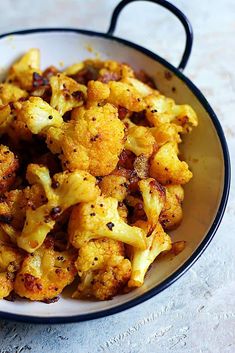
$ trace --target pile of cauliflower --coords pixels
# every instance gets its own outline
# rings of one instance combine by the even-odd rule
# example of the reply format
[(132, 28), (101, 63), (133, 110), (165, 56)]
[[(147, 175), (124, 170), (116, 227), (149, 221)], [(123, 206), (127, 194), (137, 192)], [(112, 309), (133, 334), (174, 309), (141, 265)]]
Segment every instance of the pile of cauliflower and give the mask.
[(182, 135), (190, 132), (199, 123), (194, 110), (188, 105), (177, 105), (173, 99), (165, 97), (156, 88), (152, 80), (143, 72), (134, 72), (130, 66), (113, 61), (88, 60), (73, 65), (62, 71), (52, 66), (43, 71), (40, 67), (40, 53), (38, 49), (31, 49), (10, 68), (5, 81), (0, 86), (0, 298), (9, 298), (11, 292), (31, 300), (54, 302), (65, 287), (74, 282), (77, 286), (72, 298), (87, 298), (106, 300), (120, 293), (142, 286), (148, 269), (160, 253), (169, 251), (173, 245), (167, 232), (177, 227), (182, 219), (183, 186), (193, 177), (187, 163), (179, 159), (179, 146)]

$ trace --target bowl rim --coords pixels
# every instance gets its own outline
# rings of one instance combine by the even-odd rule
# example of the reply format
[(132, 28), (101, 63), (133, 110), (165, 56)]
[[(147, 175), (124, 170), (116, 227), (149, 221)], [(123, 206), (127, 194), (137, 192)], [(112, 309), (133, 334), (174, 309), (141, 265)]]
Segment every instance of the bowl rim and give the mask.
[(107, 316), (118, 313), (133, 307), (148, 300), (168, 287), (178, 279), (195, 263), (205, 250), (214, 236), (220, 224), (224, 214), (228, 199), (230, 187), (231, 175), (231, 169), (229, 152), (225, 136), (221, 125), (217, 116), (204, 96), (198, 88), (182, 72), (160, 56), (145, 48), (139, 45), (124, 39), (104, 33), (81, 29), (64, 27), (66, 28), (36, 28), (21, 30), (5, 33), (0, 35), (0, 40), (8, 36), (19, 35), (24, 35), (36, 33), (64, 32), (99, 37), (114, 41), (137, 50), (142, 53), (160, 63), (167, 69), (183, 81), (199, 101), (207, 112), (214, 126), (218, 136), (223, 153), (224, 169), (224, 180), (223, 191), (217, 213), (212, 224), (205, 237), (198, 247), (184, 264), (163, 281), (150, 290), (136, 298), (130, 300), (125, 303), (121, 304), (109, 309), (101, 310), (97, 312), (71, 316), (53, 316), (49, 317), (43, 316), (36, 316), (16, 314), (0, 311), (0, 318), (30, 323), (47, 324), (53, 324), (78, 322), (101, 318)]

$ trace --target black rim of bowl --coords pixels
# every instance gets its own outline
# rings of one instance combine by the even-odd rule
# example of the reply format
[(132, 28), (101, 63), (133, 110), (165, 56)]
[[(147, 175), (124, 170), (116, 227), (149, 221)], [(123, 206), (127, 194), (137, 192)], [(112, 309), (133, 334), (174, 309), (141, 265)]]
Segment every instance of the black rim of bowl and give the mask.
[(129, 41), (103, 33), (79, 29), (69, 28), (38, 28), (12, 32), (0, 35), (0, 39), (13, 35), (25, 35), (34, 33), (67, 32), (87, 35), (101, 37), (120, 43), (135, 49), (140, 52), (164, 65), (167, 69), (171, 71), (187, 85), (200, 102), (210, 117), (217, 132), (223, 153), (224, 163), (224, 185), (222, 195), (216, 216), (209, 230), (198, 247), (186, 262), (165, 280), (147, 292), (132, 300), (109, 309), (105, 309), (98, 312), (65, 317), (61, 316), (45, 317), (15, 314), (0, 311), (0, 317), (7, 319), (31, 323), (50, 324), (67, 323), (78, 322), (95, 319), (115, 314), (135, 306), (151, 298), (165, 289), (172, 284), (184, 274), (197, 260), (208, 246), (216, 232), (220, 224), (224, 214), (228, 199), (230, 186), (231, 171), (229, 153), (225, 137), (219, 120), (204, 96), (196, 86), (181, 72), (167, 61), (151, 51)]

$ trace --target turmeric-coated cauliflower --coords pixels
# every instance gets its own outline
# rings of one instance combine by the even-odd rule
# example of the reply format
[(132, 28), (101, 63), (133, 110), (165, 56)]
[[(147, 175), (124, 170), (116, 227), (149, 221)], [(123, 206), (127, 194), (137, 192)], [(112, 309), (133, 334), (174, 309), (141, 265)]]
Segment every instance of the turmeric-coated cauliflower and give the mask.
[(25, 123), (28, 128), (32, 133), (37, 134), (41, 132), (45, 128), (52, 126), (57, 127), (62, 124), (63, 120), (60, 114), (52, 107), (40, 97), (30, 97), (28, 101), (23, 102), (17, 114), (17, 119)]
[(2, 299), (8, 296), (13, 289), (14, 285), (14, 280), (16, 272), (19, 269), (22, 258), (22, 255), (18, 249), (9, 244), (0, 241), (0, 299)]
[(128, 225), (120, 216), (118, 212), (118, 201), (111, 197), (104, 197), (100, 196), (95, 200), (91, 202), (80, 203), (73, 208), (68, 226), (68, 230), (70, 241), (74, 247), (79, 248), (92, 239), (96, 239), (106, 237), (114, 240), (118, 240), (136, 247), (144, 249), (145, 247), (144, 231), (140, 228)]
[(166, 198), (165, 193), (165, 188), (161, 185), (154, 179), (152, 178), (147, 178), (149, 179), (144, 179), (139, 181), (139, 188), (143, 198), (143, 204), (144, 210), (147, 216), (148, 221), (151, 228), (149, 229), (154, 229), (158, 221), (159, 216), (164, 206)]
[(19, 247), (29, 252), (33, 252), (41, 246), (47, 235), (53, 228), (59, 216), (68, 208), (80, 202), (88, 202), (93, 200), (101, 193), (96, 185), (96, 179), (88, 173), (83, 171), (65, 172), (54, 175), (53, 180), (53, 184), (49, 174), (49, 170), (45, 167), (41, 167), (37, 165), (32, 164), (28, 166), (27, 173), (27, 179), (32, 184), (38, 184), (42, 186), (47, 198), (47, 202), (36, 209), (28, 208), (27, 207), (25, 224), (21, 234), (17, 239), (17, 243)]
[(22, 297), (25, 297), (31, 300), (43, 301), (47, 301), (54, 298), (60, 294), (64, 288), (72, 282), (76, 275), (76, 269), (74, 265), (74, 261), (76, 258), (76, 254), (72, 251), (62, 251), (64, 252), (55, 251), (49, 241), (46, 241), (41, 247), (32, 254), (27, 254), (23, 261), (20, 269), (17, 273), (14, 285), (14, 289), (17, 294)]
[(121, 242), (106, 238), (101, 238), (103, 239), (91, 240), (79, 249), (79, 255), (75, 265), (78, 271), (78, 275), (80, 276), (80, 281), (77, 290), (72, 297), (78, 298), (91, 297), (101, 300), (106, 300), (110, 299), (118, 293), (127, 283), (131, 274), (131, 265), (129, 260), (125, 258), (125, 253), (124, 244)]
[(110, 175), (103, 177), (100, 183), (99, 184), (102, 194), (106, 196), (110, 196), (118, 200), (119, 201), (123, 201), (125, 198), (127, 194), (128, 185), (129, 185), (127, 178), (123, 177), (124, 176), (113, 175)]
[[(150, 235), (146, 237), (147, 248), (144, 250), (136, 248), (130, 247), (130, 256), (132, 268), (131, 277), (128, 283), (128, 287), (140, 287), (144, 282), (144, 278), (147, 271), (149, 267), (160, 253), (171, 249), (171, 239), (164, 231), (159, 222), (155, 228)], [(146, 235), (149, 234), (149, 228), (148, 224), (142, 221), (137, 222), (138, 227), (142, 227), (145, 231)]]
[(180, 161), (177, 155), (178, 151), (177, 144), (169, 142), (160, 147), (160, 148), (155, 154), (152, 159), (150, 163), (150, 175), (158, 181), (164, 185), (171, 184), (184, 184), (188, 182), (192, 177), (192, 173), (189, 169), (188, 164), (184, 161)]
[(62, 115), (76, 107), (82, 106), (86, 97), (86, 93), (87, 89), (86, 86), (80, 84), (71, 78), (61, 73), (57, 74), (58, 75), (50, 77), (50, 83), (52, 91), (52, 97), (51, 95), (50, 105), (58, 111)]
[(40, 53), (39, 49), (33, 48), (32, 47), (25, 55), (20, 58), (20, 60), (13, 64), (8, 73), (7, 80), (8, 83), (13, 83), (20, 86), (22, 88), (26, 90), (30, 90), (32, 88), (33, 74), (34, 72), (41, 73), (40, 66)]
[(72, 112), (72, 118), (74, 119), (58, 128), (51, 127), (46, 131), (48, 148), (54, 153), (59, 153), (64, 168), (71, 170), (81, 169), (89, 171), (92, 175), (99, 176), (107, 175), (114, 170), (118, 162), (118, 158), (124, 146), (124, 124), (118, 118), (118, 113), (116, 108), (109, 103), (101, 107), (94, 106), (87, 109), (83, 108), (77, 108)]
[(125, 144), (125, 149), (132, 151), (136, 156), (138, 156), (142, 154), (145, 155), (149, 156), (153, 153), (155, 142), (155, 140), (149, 128), (142, 126), (133, 126), (128, 129), (127, 134), (127, 138)]
[(159, 147), (169, 142), (178, 143), (182, 142), (181, 141), (180, 133), (184, 130), (183, 129), (182, 127), (173, 123), (165, 123), (155, 127), (149, 129), (155, 139), (156, 142), (158, 147)]
[(165, 187), (166, 193), (166, 201), (163, 209), (160, 215), (160, 216), (159, 220), (165, 230), (171, 230), (177, 228), (181, 222), (183, 217), (182, 204), (184, 197), (184, 190), (182, 186), (180, 185), (168, 185)]
[(19, 169), (19, 163), (18, 159), (14, 154), (8, 147), (4, 145), (0, 145), (0, 193), (2, 193), (8, 190), (13, 184), (15, 180), (17, 170)]
[(15, 102), (22, 98), (26, 98), (28, 95), (27, 91), (23, 90), (17, 86), (9, 83), (3, 83), (1, 84), (0, 85), (0, 100), (2, 103), (2, 105), (5, 105), (11, 102)]

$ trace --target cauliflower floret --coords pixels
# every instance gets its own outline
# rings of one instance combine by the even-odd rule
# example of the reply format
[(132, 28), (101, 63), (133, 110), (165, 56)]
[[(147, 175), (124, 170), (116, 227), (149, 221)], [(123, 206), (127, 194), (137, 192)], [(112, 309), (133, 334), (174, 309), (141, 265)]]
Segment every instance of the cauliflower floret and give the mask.
[(149, 156), (153, 153), (155, 142), (155, 140), (151, 133), (150, 129), (146, 127), (142, 126), (133, 126), (128, 129), (126, 142), (125, 143), (125, 149), (132, 151), (136, 156), (138, 156), (142, 154), (145, 155)]
[(7, 132), (14, 118), (13, 110), (11, 108), (9, 104), (1, 106), (0, 107), (0, 132), (1, 136), (2, 134)]
[(20, 251), (12, 246), (1, 241), (0, 242), (0, 299), (2, 299), (8, 296), (13, 289), (14, 284), (14, 280), (16, 272), (19, 269), (22, 258)]
[(99, 81), (90, 81), (88, 82), (87, 97), (89, 105), (92, 104), (94, 104), (94, 102), (100, 102), (104, 101), (108, 98), (110, 94), (110, 90), (108, 85), (103, 83)]
[(135, 88), (135, 90), (142, 96), (140, 97), (145, 97), (152, 94), (153, 90), (151, 87), (146, 84), (135, 78), (129, 77), (126, 78), (121, 81), (125, 83), (126, 83)]
[(44, 191), (40, 185), (34, 185), (21, 190), (12, 190), (4, 194), (0, 203), (0, 217), (1, 227), (4, 232), (8, 235), (13, 243), (16, 243), (16, 239), (19, 235), (23, 228), (26, 215), (26, 208), (28, 207), (34, 209), (40, 206), (45, 202), (46, 198)]
[(159, 147), (163, 145), (168, 142), (180, 143), (181, 141), (180, 133), (182, 133), (183, 129), (182, 127), (173, 123), (165, 123), (158, 126), (159, 127), (154, 127), (149, 129), (156, 141), (158, 146)]
[(144, 249), (145, 247), (144, 233), (141, 228), (130, 226), (121, 218), (118, 212), (118, 201), (111, 197), (103, 197), (101, 196), (92, 202), (81, 203), (73, 208), (68, 226), (68, 230), (70, 241), (74, 247), (79, 248), (90, 240), (105, 237), (115, 240), (118, 240), (130, 245)]
[(186, 133), (187, 133), (191, 132), (192, 128), (197, 126), (198, 124), (198, 119), (196, 114), (192, 107), (188, 105), (175, 105), (174, 110), (174, 112), (176, 116), (172, 122), (182, 127), (183, 131), (181, 132)]
[(82, 106), (86, 97), (86, 93), (87, 89), (86, 86), (80, 84), (71, 78), (63, 74), (60, 73), (50, 78), (50, 83), (52, 90), (52, 97), (51, 95), (50, 105), (58, 111), (62, 115), (76, 107)]
[(38, 97), (30, 97), (28, 101), (23, 102), (17, 114), (17, 119), (25, 123), (30, 131), (35, 134), (40, 133), (43, 129), (51, 126), (58, 127), (64, 122), (60, 114), (46, 102), (42, 98)]
[(110, 90), (110, 94), (107, 100), (110, 103), (115, 105), (116, 106), (120, 106), (134, 112), (139, 112), (145, 109), (146, 108), (146, 104), (142, 96), (137, 89), (129, 84), (123, 82), (119, 82), (111, 81), (108, 84)]
[(129, 280), (131, 273), (131, 265), (129, 260), (125, 258), (124, 244), (120, 242), (111, 239), (103, 238), (89, 242), (80, 248), (78, 258), (75, 264), (80, 278), (80, 282), (76, 291), (73, 296), (77, 298), (92, 297), (101, 300), (106, 300), (110, 299), (117, 294), (119, 290), (123, 288)]
[(160, 147), (160, 148), (156, 153), (152, 159), (150, 165), (150, 175), (156, 179), (164, 185), (171, 184), (184, 184), (188, 182), (192, 177), (192, 173), (189, 169), (187, 163), (183, 161), (180, 161), (177, 155), (177, 145), (173, 143), (169, 142)]
[(33, 252), (41, 246), (47, 235), (53, 228), (56, 221), (63, 211), (76, 204), (79, 202), (88, 202), (94, 200), (100, 193), (99, 189), (96, 185), (96, 179), (88, 173), (83, 171), (65, 172), (54, 175), (53, 180), (53, 185), (49, 174), (49, 170), (45, 167), (41, 167), (38, 165), (29, 164), (26, 177), (30, 183), (41, 185), (44, 189), (47, 198), (47, 202), (41, 206), (35, 209), (27, 208), (25, 224), (21, 234), (17, 239), (17, 243), (19, 247), (29, 252)]
[(139, 181), (138, 185), (143, 198), (143, 205), (145, 213), (146, 213), (149, 224), (152, 227), (149, 229), (154, 229), (158, 221), (159, 216), (165, 204), (166, 197), (165, 188), (161, 185), (154, 179), (153, 178), (150, 178)]
[(188, 105), (177, 105), (173, 99), (163, 96), (156, 91), (151, 95), (150, 95), (145, 98), (145, 102), (147, 106), (146, 113), (146, 117), (152, 125), (156, 127), (162, 124), (169, 123), (171, 122), (182, 127), (182, 132), (186, 133), (191, 131), (193, 127), (198, 125), (198, 121), (197, 116), (194, 110)]
[(32, 89), (32, 85), (33, 73), (36, 72), (41, 75), (40, 64), (40, 53), (39, 49), (32, 48), (18, 61), (10, 68), (7, 79), (7, 82), (12, 82), (18, 85), (22, 88), (28, 90)]
[(46, 301), (54, 298), (60, 294), (64, 288), (74, 280), (76, 274), (76, 270), (74, 263), (77, 254), (72, 251), (67, 251), (59, 252), (54, 250), (49, 241), (47, 242), (32, 254), (28, 254), (24, 259), (20, 269), (17, 274), (14, 285), (14, 289), (17, 294), (22, 297), (25, 297), (31, 300)]
[(99, 182), (99, 186), (103, 195), (107, 196), (111, 196), (119, 201), (123, 201), (127, 195), (128, 181), (126, 177), (113, 175), (109, 175), (104, 177), (103, 177), (100, 183)]
[(102, 107), (90, 107), (89, 109), (79, 108), (74, 110), (72, 114), (72, 121), (63, 124), (61, 128), (50, 128), (46, 131), (48, 148), (54, 153), (61, 153), (60, 157), (65, 169), (74, 170), (78, 169), (89, 171), (92, 175), (101, 176), (110, 174), (115, 168), (118, 162), (119, 156), (124, 146), (124, 132), (125, 126), (118, 118), (118, 113), (116, 108), (109, 104), (107, 104)]
[(73, 64), (66, 68), (63, 72), (63, 74), (68, 76), (72, 76), (76, 74), (85, 67), (84, 62), (80, 62)]
[(184, 190), (181, 185), (169, 185), (165, 187), (166, 191), (166, 200), (165, 205), (160, 215), (160, 216), (159, 220), (165, 230), (171, 230), (177, 228), (181, 222), (183, 217), (182, 204), (182, 202), (184, 198)]
[[(130, 247), (130, 255), (132, 268), (131, 277), (128, 283), (128, 287), (139, 287), (143, 285), (145, 275), (149, 267), (160, 253), (171, 249), (171, 240), (169, 236), (165, 232), (159, 222), (153, 231), (150, 236), (146, 236), (147, 249), (143, 250), (136, 248)], [(136, 225), (143, 228), (145, 231), (146, 235), (149, 234), (149, 227), (147, 223), (142, 221), (138, 221)]]
[(7, 146), (1, 145), (0, 146), (0, 194), (3, 193), (8, 190), (13, 184), (15, 180), (16, 172), (18, 170), (19, 166), (19, 162), (14, 153), (10, 151), (10, 150)]
[(15, 102), (19, 100), (21, 98), (26, 98), (28, 95), (27, 91), (21, 89), (17, 86), (9, 83), (2, 83), (4, 84), (0, 84), (0, 100), (1, 100), (3, 105), (7, 104), (11, 102)]

